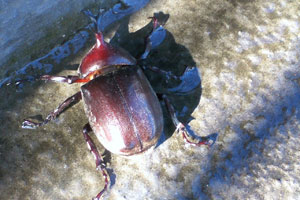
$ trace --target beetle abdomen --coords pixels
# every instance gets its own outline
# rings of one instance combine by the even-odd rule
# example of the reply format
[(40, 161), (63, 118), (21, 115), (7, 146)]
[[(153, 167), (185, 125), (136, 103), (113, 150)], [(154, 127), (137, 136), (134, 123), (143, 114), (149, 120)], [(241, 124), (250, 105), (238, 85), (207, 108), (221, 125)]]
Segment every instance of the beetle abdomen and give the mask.
[(154, 92), (142, 71), (139, 67), (123, 67), (115, 71), (105, 75), (97, 77), (88, 83), (82, 86), (81, 90), (85, 106), (85, 111), (89, 119), (90, 124), (97, 137), (104, 147), (113, 153), (124, 155), (132, 155), (143, 151), (156, 144), (163, 129), (163, 120), (162, 111), (158, 100)]

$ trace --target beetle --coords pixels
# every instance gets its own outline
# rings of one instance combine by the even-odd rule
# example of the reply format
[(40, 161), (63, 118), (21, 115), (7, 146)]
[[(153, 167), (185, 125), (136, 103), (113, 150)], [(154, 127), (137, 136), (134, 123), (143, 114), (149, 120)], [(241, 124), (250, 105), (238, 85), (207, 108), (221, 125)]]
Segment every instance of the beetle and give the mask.
[[(46, 124), (57, 117), (68, 107), (83, 100), (84, 109), (89, 121), (83, 128), (83, 135), (90, 151), (94, 155), (96, 163), (96, 169), (101, 171), (105, 180), (105, 186), (97, 195), (94, 199), (99, 200), (107, 188), (110, 182), (110, 178), (107, 169), (106, 164), (97, 149), (95, 144), (89, 135), (89, 132), (93, 131), (102, 145), (109, 151), (118, 155), (128, 156), (141, 153), (154, 146), (158, 141), (163, 130), (163, 118), (162, 109), (160, 105), (160, 100), (164, 101), (170, 114), (177, 131), (181, 133), (184, 139), (189, 143), (195, 145), (210, 144), (209, 137), (200, 137), (196, 138), (187, 130), (186, 126), (177, 119), (175, 111), (166, 94), (156, 94), (150, 84), (143, 72), (144, 68), (167, 75), (172, 74), (154, 67), (147, 67), (141, 68), (139, 65), (140, 61), (146, 58), (151, 50), (156, 46), (154, 39), (163, 28), (164, 22), (155, 17), (151, 17), (153, 24), (152, 32), (146, 38), (145, 52), (138, 58), (134, 58), (125, 50), (119, 47), (113, 46), (105, 41), (102, 33), (97, 25), (97, 17), (87, 10), (85, 14), (89, 16), (94, 23), (96, 43), (84, 57), (81, 62), (78, 69), (78, 76), (62, 76), (42, 75), (37, 79), (65, 83), (85, 83), (81, 86), (81, 90), (65, 100), (41, 122), (37, 122), (27, 119), (23, 121), (22, 128), (26, 128), (33, 129)], [(179, 78), (173, 75), (174, 78)]]

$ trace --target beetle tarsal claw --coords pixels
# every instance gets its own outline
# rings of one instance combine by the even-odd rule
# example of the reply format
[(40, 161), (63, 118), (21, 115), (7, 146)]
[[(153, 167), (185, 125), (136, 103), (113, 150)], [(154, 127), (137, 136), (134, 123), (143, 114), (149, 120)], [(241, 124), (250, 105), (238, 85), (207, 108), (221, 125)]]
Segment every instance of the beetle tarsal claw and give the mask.
[(193, 90), (198, 87), (201, 83), (201, 81), (197, 67), (190, 67), (192, 68), (187, 67), (184, 72), (179, 78), (181, 81), (181, 83), (177, 86), (173, 88), (169, 88), (168, 91), (171, 92), (178, 94), (182, 94), (187, 93)]
[(24, 120), (22, 124), (22, 128), (27, 129), (35, 129), (37, 127), (34, 122), (33, 122), (29, 120)]
[(189, 132), (187, 128), (181, 123), (179, 123), (176, 128), (176, 132), (179, 133), (181, 133), (183, 138), (185, 139), (183, 140), (189, 144), (196, 146), (205, 145), (211, 146), (211, 143), (209, 138), (207, 137), (200, 137), (194, 136), (190, 133)]
[(180, 122), (177, 126), (175, 131), (177, 132), (177, 133), (182, 131), (186, 131), (186, 130), (185, 126), (181, 123)]
[(106, 170), (106, 165), (104, 163), (100, 163), (96, 168), (96, 170)]

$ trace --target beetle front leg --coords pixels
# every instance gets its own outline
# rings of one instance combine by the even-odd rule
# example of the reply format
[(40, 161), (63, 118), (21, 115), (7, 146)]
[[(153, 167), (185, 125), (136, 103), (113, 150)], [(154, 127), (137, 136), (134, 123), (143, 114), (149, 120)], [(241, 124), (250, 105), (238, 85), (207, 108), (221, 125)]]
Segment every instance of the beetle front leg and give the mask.
[(30, 120), (24, 120), (22, 124), (22, 128), (33, 129), (40, 126), (47, 124), (50, 121), (56, 118), (67, 108), (72, 104), (76, 104), (77, 103), (81, 100), (82, 96), (81, 97), (81, 92), (78, 92), (72, 96), (68, 98), (53, 111), (50, 113), (48, 115), (43, 122), (34, 122)]
[(106, 165), (102, 157), (99, 153), (94, 143), (88, 133), (92, 131), (92, 130), (89, 123), (88, 123), (84, 126), (83, 131), (83, 135), (86, 142), (90, 151), (93, 155), (95, 159), (96, 165), (96, 169), (102, 171), (102, 174), (105, 180), (105, 185), (104, 187), (93, 200), (99, 200), (103, 194), (107, 189), (108, 186), (110, 182), (110, 178), (108, 173), (107, 170)]
[(7, 83), (6, 85), (10, 85), (14, 83), (17, 87), (18, 86), (26, 82), (37, 81), (41, 80), (46, 81), (51, 81), (61, 83), (66, 83), (70, 84), (77, 83), (85, 83), (89, 81), (90, 81), (89, 77), (85, 78), (81, 78), (78, 76), (74, 76), (70, 75), (66, 76), (59, 76), (47, 75), (43, 75), (38, 77), (33, 78), (23, 79), (12, 82)]
[(170, 102), (168, 98), (165, 94), (164, 94), (160, 96), (164, 101), (171, 116), (173, 123), (176, 127), (176, 132), (177, 132), (181, 133), (183, 137), (186, 142), (192, 145), (200, 146), (201, 145), (206, 145), (210, 146), (211, 145), (209, 137), (202, 137), (196, 136), (191, 134), (182, 122), (179, 121), (176, 115), (174, 108)]
[(39, 80), (51, 81), (63, 83), (68, 83), (70, 84), (75, 83), (80, 79), (79, 76), (57, 76), (47, 75), (43, 75), (36, 79)]
[(72, 75), (66, 76), (57, 76), (47, 75), (43, 75), (38, 78), (37, 79), (37, 80), (52, 81), (56, 82), (72, 84), (73, 83), (85, 83), (89, 81), (91, 80), (87, 78), (81, 78), (78, 76), (70, 76)]

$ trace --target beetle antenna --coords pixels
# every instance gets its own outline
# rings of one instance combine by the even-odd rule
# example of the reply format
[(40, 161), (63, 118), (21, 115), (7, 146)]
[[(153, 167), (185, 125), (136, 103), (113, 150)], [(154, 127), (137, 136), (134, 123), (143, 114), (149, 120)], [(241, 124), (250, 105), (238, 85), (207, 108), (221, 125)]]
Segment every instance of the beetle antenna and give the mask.
[(93, 23), (97, 24), (97, 16), (93, 14), (90, 10), (84, 10), (83, 13), (90, 18), (90, 19)]
[(102, 32), (101, 31), (100, 24), (102, 13), (104, 13), (105, 9), (100, 8), (99, 11), (100, 12), (96, 15), (95, 15), (89, 10), (85, 10), (81, 11), (92, 21), (92, 31), (96, 33)]
[(91, 23), (93, 24), (89, 25), (89, 29), (92, 30), (92, 31), (97, 33), (98, 31), (98, 27), (97, 23), (98, 15), (94, 15), (90, 10), (83, 10), (85, 11), (81, 11), (88, 17), (89, 17), (89, 19), (93, 22)]

